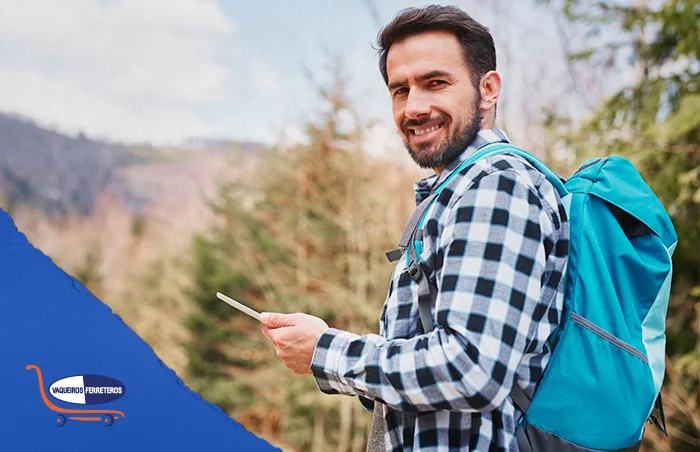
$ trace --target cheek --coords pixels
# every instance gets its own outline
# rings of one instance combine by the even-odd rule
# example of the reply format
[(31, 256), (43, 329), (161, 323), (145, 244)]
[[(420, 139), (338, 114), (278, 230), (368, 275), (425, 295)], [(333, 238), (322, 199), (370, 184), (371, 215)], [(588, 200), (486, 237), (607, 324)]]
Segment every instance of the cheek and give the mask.
[(450, 129), (459, 128), (464, 124), (469, 122), (472, 115), (472, 108), (471, 104), (464, 104), (468, 107), (460, 104), (455, 104), (453, 105), (447, 105), (444, 107), (443, 114), (450, 120)]
[(395, 124), (399, 130), (400, 131), (402, 131), (402, 124), (405, 120), (403, 107), (394, 103), (392, 106), (392, 111)]

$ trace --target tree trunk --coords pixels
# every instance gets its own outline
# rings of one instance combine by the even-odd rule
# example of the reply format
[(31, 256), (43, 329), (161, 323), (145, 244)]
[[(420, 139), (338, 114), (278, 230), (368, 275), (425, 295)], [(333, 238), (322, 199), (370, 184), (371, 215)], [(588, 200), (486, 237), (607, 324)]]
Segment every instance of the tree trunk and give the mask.
[(311, 452), (325, 452), (325, 421), (324, 413), (319, 409), (315, 412), (314, 421), (313, 436), (312, 441), (312, 445)]

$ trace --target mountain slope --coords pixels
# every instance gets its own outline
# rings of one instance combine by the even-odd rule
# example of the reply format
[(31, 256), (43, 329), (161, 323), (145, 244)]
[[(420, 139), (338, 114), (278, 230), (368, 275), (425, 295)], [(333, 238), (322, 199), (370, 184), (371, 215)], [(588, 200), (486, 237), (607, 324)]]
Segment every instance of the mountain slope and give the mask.
[(17, 204), (26, 204), (39, 208), (51, 216), (61, 215), (73, 211), (83, 215), (91, 213), (97, 195), (116, 181), (116, 168), (135, 162), (137, 158), (128, 147), (89, 139), (82, 134), (73, 137), (43, 128), (24, 118), (0, 113), (0, 193), (5, 194), (2, 206), (10, 210)]

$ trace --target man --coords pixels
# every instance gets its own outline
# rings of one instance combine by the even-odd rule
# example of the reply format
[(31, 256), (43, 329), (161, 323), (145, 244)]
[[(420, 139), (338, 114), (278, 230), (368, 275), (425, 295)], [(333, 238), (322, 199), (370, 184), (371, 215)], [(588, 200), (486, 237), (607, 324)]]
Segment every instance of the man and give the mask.
[[(568, 225), (559, 196), (544, 176), (518, 156), (502, 155), (477, 161), (449, 179), (425, 221), (421, 263), (438, 295), (430, 311), (436, 328), (425, 332), (419, 319), (416, 284), (409, 276), (405, 258), (397, 262), (380, 322), (380, 335), (360, 336), (328, 327), (324, 320), (304, 314), (262, 314), (263, 329), (286, 366), (297, 373), (312, 373), (323, 393), (356, 395), (377, 403), (383, 413), (385, 450), (518, 450), (515, 432), (521, 414), (509, 396), (515, 384), (531, 396), (551, 353), (553, 334), (560, 322), (563, 299), (563, 279), (568, 251)], [(493, 40), (487, 29), (457, 7), (433, 6), (403, 10), (379, 34), (380, 67), (391, 96), (395, 123), (413, 160), (420, 166), (433, 168), (436, 174), (415, 184), (418, 203), (480, 147), (491, 142), (508, 141), (504, 132), (494, 129), (501, 79), (497, 71)]]

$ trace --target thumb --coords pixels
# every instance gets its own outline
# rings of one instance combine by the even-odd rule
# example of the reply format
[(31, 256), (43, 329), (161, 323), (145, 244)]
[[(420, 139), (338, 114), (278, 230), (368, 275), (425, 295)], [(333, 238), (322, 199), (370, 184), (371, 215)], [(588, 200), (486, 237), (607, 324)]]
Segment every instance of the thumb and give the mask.
[(263, 312), (260, 316), (261, 323), (270, 328), (276, 328), (295, 325), (292, 316), (288, 314), (275, 313)]

